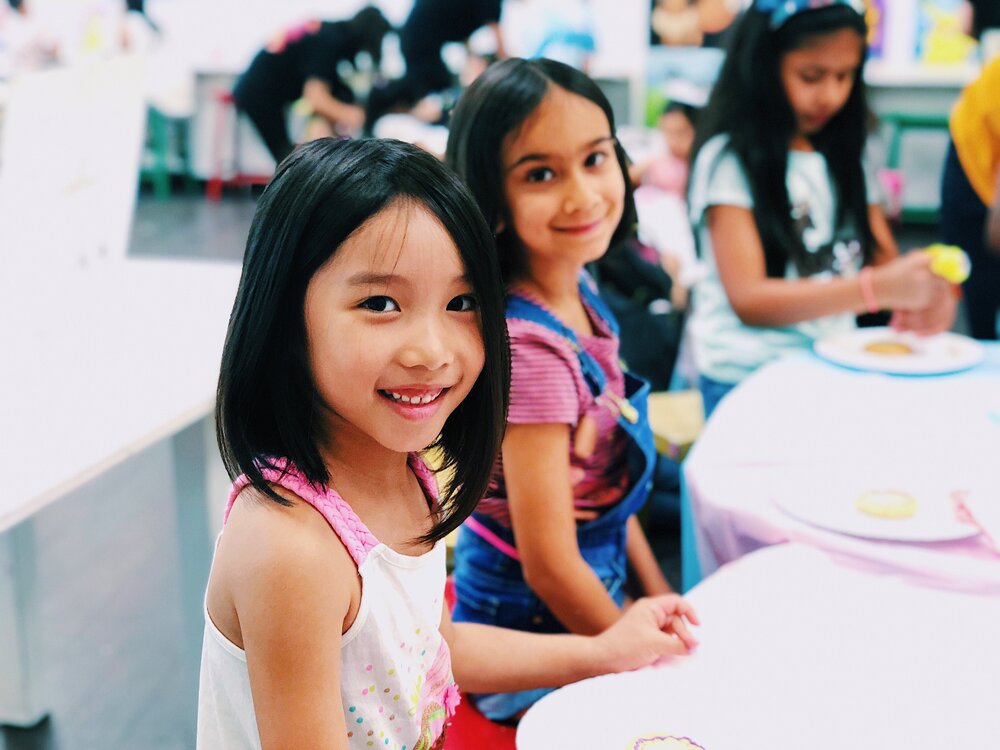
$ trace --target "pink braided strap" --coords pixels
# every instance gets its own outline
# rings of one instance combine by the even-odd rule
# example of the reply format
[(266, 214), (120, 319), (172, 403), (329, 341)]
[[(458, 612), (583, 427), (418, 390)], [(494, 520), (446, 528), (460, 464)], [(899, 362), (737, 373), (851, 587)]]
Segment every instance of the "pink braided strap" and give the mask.
[[(369, 552), (379, 544), (378, 540), (365, 525), (345, 500), (333, 488), (314, 485), (293, 465), (285, 459), (272, 459), (269, 467), (262, 467), (262, 475), (269, 482), (280, 486), (294, 493), (319, 511), (349, 552), (356, 565), (361, 566), (366, 559)], [(438, 491), (434, 474), (417, 454), (409, 454), (408, 463), (435, 508), (437, 505)], [(233, 505), (240, 492), (251, 484), (247, 475), (241, 475), (233, 484), (225, 512), (224, 521), (228, 519)]]
[[(282, 459), (270, 461), (275, 468), (263, 467), (261, 473), (265, 479), (294, 493), (319, 511), (349, 552), (356, 565), (361, 566), (369, 552), (380, 543), (345, 501), (332, 488), (313, 485), (293, 466)], [(239, 493), (251, 483), (247, 475), (241, 475), (234, 483), (225, 514), (226, 520)]]

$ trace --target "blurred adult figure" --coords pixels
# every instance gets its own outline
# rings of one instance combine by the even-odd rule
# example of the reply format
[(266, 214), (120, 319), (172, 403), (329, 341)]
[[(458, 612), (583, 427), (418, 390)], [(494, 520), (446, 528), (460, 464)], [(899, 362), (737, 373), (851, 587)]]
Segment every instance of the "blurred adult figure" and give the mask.
[(972, 262), (972, 272), (964, 287), (971, 334), (978, 339), (997, 340), (997, 317), (1000, 310), (1000, 257), (987, 251), (988, 245), (1000, 253), (1000, 93), (1000, 56), (985, 66), (979, 77), (964, 90), (952, 113), (950, 124), (951, 140), (943, 174), (941, 193), (941, 237), (946, 243), (960, 245), (968, 254)]
[(377, 67), (381, 63), (382, 40), (392, 27), (378, 9), (368, 5), (351, 19), (342, 21), (310, 21), (284, 31), (273, 39), (259, 52), (238, 81), (233, 92), (237, 107), (252, 121), (275, 160), (279, 163), (293, 148), (287, 125), (287, 106), (300, 98), (305, 99), (314, 113), (327, 120), (337, 133), (350, 133), (360, 130), (366, 120), (363, 108), (355, 104), (355, 93), (339, 74), (338, 67), (345, 62), (355, 66), (360, 55), (366, 53)]
[(405, 75), (371, 91), (368, 107), (369, 127), (383, 114), (412, 109), (423, 97), (450, 87), (454, 81), (452, 75), (441, 56), (442, 47), (449, 42), (466, 42), (480, 28), (489, 27), (497, 39), (496, 57), (501, 58), (507, 56), (499, 23), (503, 0), (415, 0), (407, 20), (399, 32), (400, 46), (406, 65)]

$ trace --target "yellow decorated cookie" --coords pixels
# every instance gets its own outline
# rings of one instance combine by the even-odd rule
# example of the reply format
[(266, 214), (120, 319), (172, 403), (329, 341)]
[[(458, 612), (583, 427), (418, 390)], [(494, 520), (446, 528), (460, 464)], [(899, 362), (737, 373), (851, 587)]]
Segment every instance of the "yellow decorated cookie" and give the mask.
[(888, 519), (904, 519), (912, 517), (917, 512), (918, 504), (915, 498), (907, 493), (894, 490), (867, 491), (855, 501), (855, 506), (862, 512), (876, 517)]

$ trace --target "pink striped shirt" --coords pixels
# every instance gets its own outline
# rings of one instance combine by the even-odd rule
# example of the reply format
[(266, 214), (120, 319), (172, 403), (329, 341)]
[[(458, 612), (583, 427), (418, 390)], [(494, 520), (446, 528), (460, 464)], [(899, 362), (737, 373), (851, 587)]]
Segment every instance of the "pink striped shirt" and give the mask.
[[(572, 477), (580, 480), (573, 486), (574, 506), (581, 509), (607, 508), (622, 499), (628, 487), (628, 474), (625, 456), (627, 438), (617, 424), (617, 410), (605, 402), (596, 402), (581, 372), (577, 353), (564, 337), (539, 324), (516, 319), (507, 319), (512, 354), (512, 374), (508, 422), (512, 424), (567, 424), (571, 430), (569, 457)], [(624, 397), (624, 377), (619, 361), (619, 339), (590, 307), (585, 305), (595, 333), (591, 336), (577, 335), (581, 346), (598, 362), (607, 379), (605, 390)], [(476, 511), (489, 515), (505, 526), (510, 524), (502, 460), (498, 460), (493, 481)], [(573, 451), (575, 428), (584, 414), (596, 420), (598, 431), (596, 447), (590, 457), (580, 459)], [(537, 298), (518, 289), (517, 293), (545, 307)]]

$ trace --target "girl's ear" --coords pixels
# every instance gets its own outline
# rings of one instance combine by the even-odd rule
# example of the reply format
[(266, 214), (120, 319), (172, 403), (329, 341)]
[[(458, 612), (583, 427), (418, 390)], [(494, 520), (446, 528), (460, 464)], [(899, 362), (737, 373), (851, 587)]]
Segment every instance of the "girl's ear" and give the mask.
[(505, 231), (506, 227), (505, 221), (501, 217), (497, 222), (494, 232), (495, 237), (496, 236), (503, 233)]

